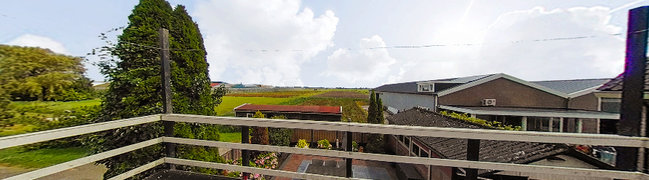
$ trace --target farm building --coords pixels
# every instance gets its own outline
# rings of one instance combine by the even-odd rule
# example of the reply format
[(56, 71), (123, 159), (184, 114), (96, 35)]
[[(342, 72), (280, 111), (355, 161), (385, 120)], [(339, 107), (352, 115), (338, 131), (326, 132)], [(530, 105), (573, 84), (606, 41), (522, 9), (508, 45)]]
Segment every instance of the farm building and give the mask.
[[(482, 119), (501, 122), (507, 125), (521, 126), (523, 130), (534, 131), (593, 133), (600, 133), (600, 119), (609, 119), (614, 122), (620, 116), (616, 113), (598, 111), (598, 99), (594, 94), (597, 88), (607, 81), (606, 79), (591, 79), (529, 82), (503, 73), (474, 76), (390, 84), (375, 88), (387, 109), (393, 113), (416, 107), (424, 107), (436, 112), (445, 111), (464, 113)], [(605, 128), (612, 121), (606, 121)]]
[(244, 104), (235, 108), (234, 107), (235, 116), (240, 117), (251, 117), (258, 111), (264, 114), (268, 117), (278, 116), (282, 115), (289, 119), (305, 119), (310, 120), (333, 121), (337, 122), (341, 121), (342, 113), (342, 106), (304, 106), (282, 105), (262, 105)]
[[(602, 162), (571, 146), (564, 144), (554, 144), (527, 142), (481, 140), (479, 154), (479, 161), (485, 161), (507, 163), (525, 164), (602, 169), (613, 169), (612, 165)], [(424, 137), (393, 135), (388, 135), (387, 142), (392, 149), (397, 155), (453, 159), (467, 159), (467, 139), (460, 139), (433, 137)], [(387, 119), (390, 124), (417, 126), (463, 128), (484, 129), (489, 129), (488, 127), (441, 115), (426, 109), (418, 108), (413, 108), (391, 116)], [(400, 179), (410, 178), (415, 179), (463, 179), (465, 170), (461, 168), (444, 167), (438, 166), (410, 165), (398, 164), (401, 170)], [(612, 179), (610, 178), (589, 178), (574, 176), (561, 176), (538, 173), (526, 173), (486, 170), (478, 170), (480, 177), (491, 179), (588, 179)], [(417, 171), (407, 171), (412, 168)]]

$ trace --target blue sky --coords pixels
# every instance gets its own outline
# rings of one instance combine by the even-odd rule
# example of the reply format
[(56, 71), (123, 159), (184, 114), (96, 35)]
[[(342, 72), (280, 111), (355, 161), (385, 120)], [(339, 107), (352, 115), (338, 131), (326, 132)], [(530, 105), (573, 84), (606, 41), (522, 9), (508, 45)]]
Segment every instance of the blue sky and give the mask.
[[(627, 12), (630, 8), (649, 5), (649, 1), (627, 0), (623, 1), (585, 0), (564, 1), (560, 0), (529, 1), (511, 0), (404, 1), (297, 1), (293, 0), (245, 1), (197, 0), (193, 1), (169, 1), (173, 4), (185, 4), (205, 37), (211, 79), (235, 83), (258, 83), (274, 85), (298, 85), (340, 87), (373, 87), (388, 83), (493, 73), (505, 73), (529, 80), (592, 78), (613, 77), (622, 72)], [(126, 25), (128, 16), (137, 1), (116, 0), (110, 1), (86, 1), (80, 0), (34, 1), (6, 1), (0, 8), (0, 44), (46, 47), (63, 54), (82, 56), (104, 43), (96, 36), (109, 29)], [(97, 58), (88, 56), (87, 75), (94, 80), (105, 80), (92, 64)], [(388, 49), (369, 49), (377, 46), (442, 45), (424, 48)], [(538, 42), (534, 40), (582, 36), (591, 37), (582, 39)]]

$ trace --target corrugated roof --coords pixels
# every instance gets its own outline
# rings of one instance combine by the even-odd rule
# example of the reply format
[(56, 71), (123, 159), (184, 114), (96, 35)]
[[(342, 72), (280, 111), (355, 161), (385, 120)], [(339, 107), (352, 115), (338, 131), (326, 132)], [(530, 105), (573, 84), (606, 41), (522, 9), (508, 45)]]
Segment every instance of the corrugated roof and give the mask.
[(531, 81), (534, 83), (553, 89), (564, 93), (569, 94), (577, 92), (591, 88), (598, 87), (612, 79), (608, 78), (600, 78), (598, 79), (584, 79), (564, 80), (560, 80), (538, 81)]
[(417, 83), (426, 82), (436, 83), (443, 84), (449, 84), (449, 86), (439, 85), (441, 86), (436, 86), (435, 90), (436, 92), (451, 88), (455, 86), (471, 82), (490, 76), (495, 74), (488, 74), (486, 75), (481, 75), (461, 77), (430, 80), (420, 81), (405, 82), (403, 83), (387, 84), (380, 86), (374, 89), (375, 91), (388, 92), (406, 93), (417, 94), (433, 94), (430, 92), (418, 92), (417, 89), (418, 88)]
[[(481, 140), (479, 156), (480, 161), (484, 161), (510, 163), (526, 163), (538, 160), (546, 157), (551, 156), (567, 151), (568, 147), (562, 144), (554, 144), (527, 142), (501, 141)], [(389, 122), (393, 124), (418, 126), (441, 127), (464, 128), (474, 128), (489, 129), (489, 128), (457, 119), (444, 116), (430, 111), (417, 108), (413, 108), (388, 117)], [(462, 139), (431, 137), (414, 137), (431, 148), (440, 155), (446, 158), (453, 159), (457, 159), (466, 160), (466, 153), (467, 139)]]
[(246, 104), (243, 105), (235, 108), (234, 111), (267, 111), (286, 112), (290, 112), (313, 113), (336, 114), (342, 114), (342, 110), (340, 106), (305, 106), (283, 105), (262, 105)]

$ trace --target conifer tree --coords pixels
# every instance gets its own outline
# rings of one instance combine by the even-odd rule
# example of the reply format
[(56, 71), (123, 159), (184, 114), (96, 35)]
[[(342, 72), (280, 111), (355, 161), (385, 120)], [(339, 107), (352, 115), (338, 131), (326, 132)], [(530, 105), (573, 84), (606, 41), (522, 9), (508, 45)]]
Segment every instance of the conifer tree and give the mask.
[(376, 124), (384, 124), (384, 120), (383, 110), (384, 112), (382, 101), (377, 95), (375, 99), (376, 99), (377, 108), (376, 113), (377, 111), (377, 117)]
[(372, 90), (370, 94), (370, 98), (368, 110), (367, 122), (370, 123), (375, 124), (375, 121), (377, 117), (376, 106), (375, 92)]
[[(118, 37), (118, 41), (116, 45), (105, 49), (114, 57), (99, 64), (104, 74), (108, 77), (111, 83), (102, 103), (102, 121), (135, 117), (162, 113), (162, 91), (160, 71), (159, 39), (159, 28), (165, 28), (170, 31), (171, 67), (172, 104), (174, 113), (183, 114), (216, 115), (214, 107), (220, 103), (224, 91), (212, 92), (208, 75), (208, 67), (203, 40), (197, 26), (188, 14), (183, 6), (177, 6), (174, 10), (166, 0), (140, 0), (139, 4), (135, 6), (129, 18), (129, 24)], [(125, 128), (107, 132), (95, 142), (101, 142), (94, 145), (94, 151), (103, 151), (117, 148), (151, 139), (160, 136), (163, 130), (160, 123), (150, 123), (134, 127)], [(111, 177), (148, 162), (162, 157), (162, 146), (156, 145), (109, 159), (103, 162), (109, 169), (104, 177)], [(180, 123), (176, 125), (176, 136), (215, 140), (219, 139), (217, 126), (184, 124)], [(214, 148), (193, 148), (178, 146), (178, 157), (186, 156), (198, 160), (218, 161), (218, 150)]]

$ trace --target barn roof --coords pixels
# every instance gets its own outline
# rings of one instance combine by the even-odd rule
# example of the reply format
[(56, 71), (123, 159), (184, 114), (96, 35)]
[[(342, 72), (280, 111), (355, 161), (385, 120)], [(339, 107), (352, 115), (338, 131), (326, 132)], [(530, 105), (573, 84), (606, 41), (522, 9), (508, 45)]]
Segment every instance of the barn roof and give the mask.
[(287, 112), (311, 113), (329, 114), (342, 114), (342, 108), (339, 106), (307, 106), (285, 105), (261, 105), (249, 104), (245, 104), (235, 108), (234, 107), (234, 111), (264, 111)]

